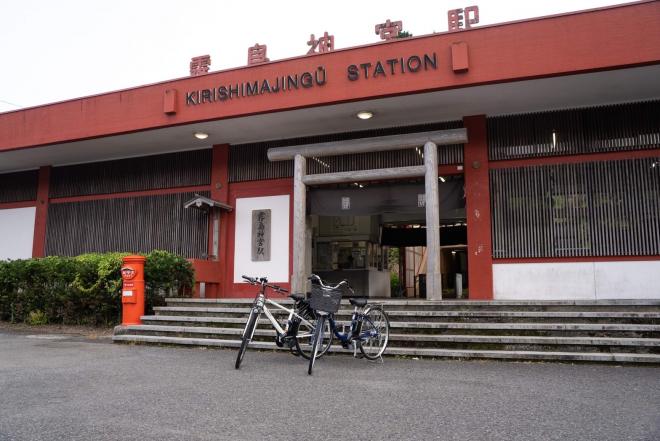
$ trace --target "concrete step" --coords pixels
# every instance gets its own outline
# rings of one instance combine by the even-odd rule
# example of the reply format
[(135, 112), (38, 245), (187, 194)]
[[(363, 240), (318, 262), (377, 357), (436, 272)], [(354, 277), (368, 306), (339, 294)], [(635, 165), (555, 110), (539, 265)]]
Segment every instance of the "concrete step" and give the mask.
[[(458, 321), (475, 321), (479, 320), (494, 321), (560, 321), (565, 320), (575, 322), (625, 323), (652, 324), (660, 324), (660, 312), (632, 311), (510, 311), (506, 310), (494, 311), (448, 311), (426, 310), (386, 310), (391, 321), (414, 318), (418, 321), (429, 321), (439, 319)], [(250, 311), (250, 307), (209, 307), (169, 306), (167, 307), (154, 307), (155, 315), (171, 315), (223, 317), (247, 317)], [(346, 318), (352, 314), (352, 309), (341, 309), (335, 316)], [(274, 308), (270, 311), (275, 315), (287, 315), (286, 311)]]
[[(638, 352), (660, 352), (660, 339), (642, 338), (581, 337), (545, 337), (523, 336), (481, 335), (459, 335), (399, 334), (392, 333), (389, 338), (391, 343), (401, 346), (432, 347), (485, 346), (523, 346), (527, 347), (538, 346), (546, 347), (559, 346), (565, 347), (569, 350), (574, 347), (578, 347), (587, 352), (607, 350), (611, 352), (613, 347), (620, 348), (627, 347)], [(227, 328), (192, 326), (135, 325), (125, 327), (124, 332), (128, 334), (157, 335), (173, 335), (178, 337), (238, 339), (242, 334), (244, 328)], [(275, 338), (275, 332), (270, 326), (263, 326), (256, 329), (254, 338), (260, 340), (271, 339)]]
[[(624, 363), (660, 363), (660, 354), (610, 353), (553, 352), (547, 351), (508, 351), (486, 350), (462, 350), (448, 349), (391, 347), (387, 349), (386, 355), (403, 355), (417, 357), (467, 359), (537, 360), (542, 361), (566, 361)], [(120, 342), (178, 345), (188, 345), (210, 347), (239, 347), (240, 340), (155, 336), (126, 334), (113, 336), (113, 341)], [(278, 349), (276, 345), (272, 342), (255, 341), (250, 344), (250, 349)], [(336, 348), (332, 348), (332, 352), (351, 352)]]
[[(458, 330), (479, 331), (492, 331), (503, 332), (508, 335), (529, 331), (538, 332), (603, 333), (641, 333), (648, 337), (660, 336), (660, 325), (631, 324), (591, 323), (519, 323), (461, 322), (407, 322), (391, 320), (390, 325), (391, 329), (398, 329), (404, 332), (414, 333), (416, 331), (423, 333), (449, 332)], [(246, 317), (215, 317), (193, 316), (159, 316), (143, 316), (142, 320), (146, 323), (156, 324), (202, 326), (215, 326), (232, 325), (232, 327), (241, 327), (245, 325)], [(270, 322), (263, 318), (259, 320), (259, 325), (270, 326)], [(346, 324), (346, 320), (339, 320), (338, 324)]]
[[(580, 301), (434, 301), (397, 299), (372, 302), (384, 304), (390, 318), (391, 332), (388, 354), (419, 357), (575, 361), (631, 363), (660, 363), (660, 301), (644, 300)], [(143, 316), (144, 325), (124, 328), (115, 335), (116, 342), (129, 341), (140, 343), (195, 345), (229, 347), (238, 346), (253, 299), (174, 299), (168, 301), (168, 306), (155, 308), (156, 316)], [(255, 334), (254, 348), (273, 350), (275, 333), (267, 319), (262, 316)], [(338, 326), (347, 324), (353, 309), (344, 299), (337, 317)], [(286, 312), (273, 309), (278, 321), (284, 321)], [(273, 299), (287, 306), (293, 305), (289, 299)], [(334, 351), (344, 352), (339, 345)]]
[[(636, 310), (654, 312), (660, 312), (660, 300), (650, 300), (644, 299), (634, 300), (564, 300), (542, 301), (502, 301), (448, 300), (436, 301), (416, 299), (369, 299), (373, 303), (382, 303), (390, 310), (405, 310), (422, 308), (426, 310), (497, 310), (502, 309), (509, 310), (552, 311), (565, 311), (589, 309), (596, 311), (615, 311), (624, 307), (627, 311)], [(253, 298), (206, 299), (172, 298), (167, 300), (168, 306), (212, 307), (216, 306), (237, 307), (247, 307), (253, 303)], [(291, 300), (278, 296), (271, 296), (272, 300), (287, 305), (292, 304)], [(348, 300), (344, 299), (341, 304), (350, 307)]]
[[(472, 349), (477, 348), (517, 350), (524, 349), (528, 350), (545, 348), (566, 351), (596, 352), (600, 351), (615, 352), (623, 351), (630, 352), (660, 352), (660, 339), (640, 338), (580, 337), (551, 337), (484, 335), (454, 335), (402, 334), (391, 333), (389, 338), (392, 345), (402, 346), (452, 348)], [(131, 325), (122, 330), (123, 333), (132, 334), (201, 338), (239, 339), (243, 331), (242, 327), (226, 328), (190, 326), (138, 325)], [(273, 340), (276, 334), (271, 327), (259, 328), (255, 332), (255, 340)]]

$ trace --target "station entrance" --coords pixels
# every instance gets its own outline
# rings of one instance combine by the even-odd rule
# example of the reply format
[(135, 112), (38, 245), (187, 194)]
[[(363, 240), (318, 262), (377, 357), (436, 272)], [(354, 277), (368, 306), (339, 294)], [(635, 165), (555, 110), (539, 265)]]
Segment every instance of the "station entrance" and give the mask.
[[(310, 187), (307, 193), (307, 205), (309, 212), (307, 224), (308, 270), (330, 281), (348, 280), (358, 296), (394, 298), (426, 298), (426, 216), (424, 180), (418, 180), (370, 183), (366, 182)], [(439, 177), (440, 240), (443, 298), (467, 298), (467, 245), (464, 182), (462, 175)]]

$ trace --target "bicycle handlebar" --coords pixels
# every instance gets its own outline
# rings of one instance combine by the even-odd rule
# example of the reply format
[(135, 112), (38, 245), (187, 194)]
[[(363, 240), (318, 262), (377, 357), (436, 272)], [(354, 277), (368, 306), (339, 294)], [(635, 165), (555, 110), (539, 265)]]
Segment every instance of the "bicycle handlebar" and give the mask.
[(320, 285), (322, 288), (331, 289), (337, 289), (345, 285), (349, 290), (353, 291), (352, 286), (351, 288), (350, 284), (347, 279), (345, 279), (338, 283), (334, 286), (327, 284), (325, 284), (319, 276), (315, 274), (310, 275), (307, 280), (317, 281)]
[(242, 278), (252, 285), (262, 285), (269, 288), (278, 293), (283, 295), (289, 292), (285, 289), (277, 285), (268, 284), (267, 281), (268, 281), (266, 277), (256, 278), (258, 277), (250, 277), (242, 274)]

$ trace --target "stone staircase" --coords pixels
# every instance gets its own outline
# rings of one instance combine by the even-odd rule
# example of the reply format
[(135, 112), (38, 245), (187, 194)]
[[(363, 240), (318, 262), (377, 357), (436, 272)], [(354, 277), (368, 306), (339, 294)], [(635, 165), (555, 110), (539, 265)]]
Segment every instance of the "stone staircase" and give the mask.
[[(660, 300), (560, 301), (463, 301), (383, 300), (390, 322), (390, 341), (386, 354), (416, 357), (464, 359), (493, 359), (633, 363), (660, 363)], [(253, 299), (168, 299), (167, 306), (155, 308), (155, 316), (142, 316), (143, 324), (116, 328), (113, 341), (120, 342), (218, 347), (237, 347)], [(263, 315), (250, 347), (275, 350), (274, 331)], [(339, 323), (348, 323), (352, 311), (347, 301), (343, 301), (337, 317)], [(331, 352), (347, 352), (337, 345)], [(281, 302), (290, 306), (290, 300)]]

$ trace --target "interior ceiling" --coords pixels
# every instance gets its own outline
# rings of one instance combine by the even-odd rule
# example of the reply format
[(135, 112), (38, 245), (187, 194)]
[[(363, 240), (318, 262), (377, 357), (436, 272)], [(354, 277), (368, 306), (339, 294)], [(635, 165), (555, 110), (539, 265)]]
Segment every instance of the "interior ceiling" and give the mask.
[[(289, 138), (454, 120), (470, 115), (483, 114), (490, 116), (656, 99), (660, 99), (660, 64), (643, 67), (496, 84), (316, 107), (171, 127), (82, 141), (72, 142), (0, 153), (0, 172), (32, 169), (44, 165), (64, 165), (205, 148), (215, 144), (237, 144)], [(370, 110), (375, 114), (372, 119), (364, 121), (354, 117), (359, 110)], [(209, 133), (209, 138), (201, 141), (194, 138), (193, 133), (198, 131)]]

